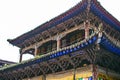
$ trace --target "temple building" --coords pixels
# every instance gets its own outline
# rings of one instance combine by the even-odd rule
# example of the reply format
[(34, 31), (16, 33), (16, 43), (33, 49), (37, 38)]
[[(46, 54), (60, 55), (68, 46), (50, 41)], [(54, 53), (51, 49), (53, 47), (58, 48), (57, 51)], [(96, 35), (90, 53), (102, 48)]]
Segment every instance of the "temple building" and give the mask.
[[(0, 68), (0, 80), (120, 80), (120, 26), (120, 22), (101, 6), (101, 4), (96, 0), (82, 0), (82, 1), (78, 3), (78, 4), (62, 14), (50, 20), (30, 31), (14, 39), (8, 39), (9, 43), (20, 48), (20, 63), (16, 64), (17, 65), (9, 66), (4, 68)], [(30, 54), (35, 56), (34, 58), (26, 61), (22, 61), (22, 56), (25, 54)]]

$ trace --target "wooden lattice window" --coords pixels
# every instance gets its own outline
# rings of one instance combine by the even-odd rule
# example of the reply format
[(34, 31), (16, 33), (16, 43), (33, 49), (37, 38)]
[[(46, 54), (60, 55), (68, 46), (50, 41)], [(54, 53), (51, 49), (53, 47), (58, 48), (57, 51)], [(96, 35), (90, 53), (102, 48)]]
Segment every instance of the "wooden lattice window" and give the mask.
[(50, 44), (46, 46), (47, 48), (47, 52), (50, 52), (51, 50), (51, 44)]
[(52, 43), (52, 51), (57, 49), (57, 45), (56, 42), (54, 43)]
[(45, 51), (45, 47), (41, 47), (40, 53), (43, 54), (44, 54), (46, 50)]
[(72, 35), (70, 38), (70, 42), (71, 44), (75, 43), (75, 36), (77, 35)]
[(63, 39), (62, 42), (62, 47), (65, 47), (67, 44), (66, 39)]

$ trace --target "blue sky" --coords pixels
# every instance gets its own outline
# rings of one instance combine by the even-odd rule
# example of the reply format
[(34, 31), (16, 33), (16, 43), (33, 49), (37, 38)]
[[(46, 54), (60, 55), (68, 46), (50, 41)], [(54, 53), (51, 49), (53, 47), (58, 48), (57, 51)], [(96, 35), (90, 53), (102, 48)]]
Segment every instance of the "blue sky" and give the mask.
[[(7, 39), (12, 39), (17, 37), (33, 29), (39, 25), (53, 18), (69, 9), (75, 5), (82, 0), (0, 0), (0, 45), (1, 43), (0, 50), (0, 59), (12, 61), (17, 62), (19, 61), (19, 48), (13, 46), (7, 42)], [(105, 9), (120, 21), (120, 4), (119, 6), (120, 1), (118, 0), (98, 0)], [(28, 59), (33, 57), (29, 55), (28, 55), (24, 55), (23, 58), (23, 60)]]

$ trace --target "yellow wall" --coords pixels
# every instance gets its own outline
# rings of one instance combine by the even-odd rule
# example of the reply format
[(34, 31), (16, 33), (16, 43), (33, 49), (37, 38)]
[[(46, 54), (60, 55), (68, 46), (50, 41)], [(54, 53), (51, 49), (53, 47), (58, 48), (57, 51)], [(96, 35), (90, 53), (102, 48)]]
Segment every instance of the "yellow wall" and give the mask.
[(92, 72), (88, 71), (79, 72), (79, 70), (76, 74), (76, 78), (86, 78), (92, 76)]
[[(74, 76), (74, 70), (66, 70), (68, 71), (64, 71), (56, 73), (46, 75), (46, 80), (73, 80)], [(80, 80), (80, 78), (83, 78), (87, 80), (90, 76), (91, 79), (92, 73), (92, 68), (90, 67), (86, 68), (88, 67), (86, 67), (82, 68), (76, 69), (75, 74), (76, 72), (76, 77), (75, 75), (76, 80)], [(106, 80), (120, 80), (115, 78), (114, 77), (109, 75), (109, 76), (101, 72), (98, 72), (98, 77), (97, 75), (98, 79), (99, 80), (103, 80), (101, 79)], [(42, 80), (43, 76), (37, 76), (39, 77), (35, 77), (30, 79), (22, 79), (25, 80)]]
[[(47, 75), (47, 79), (45, 80), (73, 80), (74, 73), (73, 69), (72, 71), (62, 72), (63, 73), (53, 74)], [(92, 72), (90, 71), (83, 71), (77, 70), (76, 73), (76, 79), (81, 78), (87, 78), (91, 76), (92, 76)]]
[[(73, 80), (74, 72), (74, 70), (67, 70), (69, 71), (56, 73), (46, 75), (46, 80)], [(92, 71), (89, 69), (85, 70), (81, 70), (77, 69), (76, 72), (76, 80), (80, 78), (87, 78), (92, 76)], [(42, 76), (38, 76), (40, 77), (36, 77), (29, 79), (23, 79), (26, 80), (42, 80)]]
[(73, 73), (71, 72), (66, 72), (68, 73), (63, 73), (53, 74), (47, 75), (46, 80), (73, 80)]
[(35, 77), (28, 79), (22, 79), (25, 80), (42, 80), (42, 76), (37, 76), (39, 77)]

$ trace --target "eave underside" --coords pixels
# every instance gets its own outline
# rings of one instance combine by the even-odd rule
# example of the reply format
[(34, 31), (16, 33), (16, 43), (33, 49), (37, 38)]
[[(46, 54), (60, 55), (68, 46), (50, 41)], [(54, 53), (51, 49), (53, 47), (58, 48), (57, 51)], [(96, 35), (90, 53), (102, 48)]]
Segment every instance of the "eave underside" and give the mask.
[[(92, 64), (98, 65), (102, 67), (106, 68), (106, 71), (110, 71), (111, 70), (117, 72), (115, 73), (120, 73), (119, 64), (120, 66), (120, 56), (118, 56), (108, 51), (101, 47), (101, 48), (98, 52), (98, 49), (97, 51), (95, 45), (92, 45), (76, 52), (70, 53), (71, 54), (66, 54), (66, 55), (55, 58), (42, 62), (38, 63), (34, 63), (33, 65), (29, 65), (25, 67), (22, 67), (22, 63), (20, 68), (17, 68), (17, 67), (14, 69), (3, 71), (0, 73), (0, 79), (3, 80), (7, 80), (12, 79), (12, 80), (28, 78), (37, 76), (41, 75), (54, 73), (64, 71), (71, 69), (79, 68), (82, 67)], [(26, 64), (28, 63), (24, 64), (24, 65), (28, 65)]]
[[(100, 3), (95, 0), (91, 0), (91, 2), (89, 2), (91, 3), (87, 2), (87, 0), (84, 0), (77, 5), (71, 9), (57, 17), (42, 25), (29, 32), (22, 35), (17, 38), (12, 40), (8, 40), (10, 43), (21, 48), (23, 48), (23, 44), (27, 43), (25, 44), (28, 45), (32, 43), (33, 44), (38, 40), (39, 42), (39, 38), (38, 38), (36, 37), (39, 37), (42, 39), (44, 39), (45, 36), (48, 37), (52, 36), (52, 32), (53, 34), (55, 30), (55, 32), (60, 32), (60, 31), (68, 28), (66, 26), (70, 24), (65, 23), (68, 21), (69, 23), (69, 19), (71, 24), (71, 21), (73, 25), (75, 21), (73, 18), (76, 16), (78, 16), (79, 20), (85, 21), (84, 18), (85, 16), (87, 19), (91, 19), (88, 17), (91, 15), (82, 16), (84, 17), (79, 17), (79, 15), (85, 12), (86, 12), (90, 13), (87, 11), (89, 6), (90, 5), (90, 10), (88, 10), (96, 16), (99, 17), (100, 20), (105, 22), (106, 24), (110, 25), (110, 27), (115, 29), (115, 30), (119, 32), (120, 30), (120, 25), (119, 21), (118, 21), (110, 14), (99, 4)], [(62, 27), (63, 25), (65, 27)], [(46, 34), (48, 35), (43, 35)], [(60, 25), (61, 27), (59, 27)], [(37, 38), (36, 40), (35, 38), (36, 38)], [(44, 33), (41, 33), (42, 32)]]

